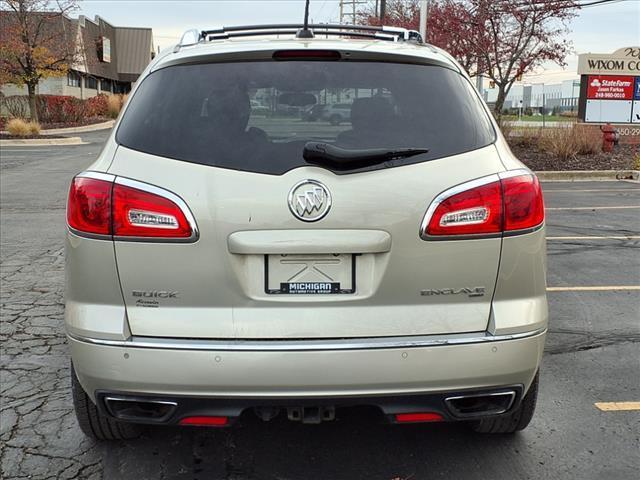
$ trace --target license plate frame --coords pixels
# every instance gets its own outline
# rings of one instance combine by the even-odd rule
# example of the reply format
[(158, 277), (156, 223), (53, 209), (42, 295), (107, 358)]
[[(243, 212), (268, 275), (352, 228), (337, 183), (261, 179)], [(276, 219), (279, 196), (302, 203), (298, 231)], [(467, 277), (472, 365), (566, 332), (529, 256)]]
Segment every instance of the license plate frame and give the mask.
[[(350, 271), (351, 288), (342, 288), (341, 282), (279, 282), (279, 288), (270, 288), (269, 265), (269, 259), (270, 255), (264, 254), (264, 289), (266, 294), (273, 295), (290, 295), (294, 296), (301, 295), (307, 295), (320, 296), (331, 295), (354, 294), (356, 291), (356, 260), (357, 254), (350, 254)], [(294, 288), (291, 287), (297, 284), (324, 284), (318, 288), (298, 288), (298, 285)]]

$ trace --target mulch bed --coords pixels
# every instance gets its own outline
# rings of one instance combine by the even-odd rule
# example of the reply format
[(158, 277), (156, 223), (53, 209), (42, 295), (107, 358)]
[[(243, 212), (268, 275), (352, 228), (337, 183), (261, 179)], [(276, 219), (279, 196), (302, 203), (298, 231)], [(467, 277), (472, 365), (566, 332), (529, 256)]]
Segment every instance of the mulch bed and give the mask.
[(112, 120), (111, 118), (101, 117), (95, 117), (93, 118), (85, 119), (81, 122), (69, 123), (57, 123), (41, 124), (42, 129), (44, 130), (62, 128), (72, 128), (91, 125), (106, 122)]
[(8, 134), (0, 133), (0, 140), (10, 140), (33, 139), (55, 139), (66, 138), (65, 136), (57, 135), (39, 135), (17, 136), (13, 136)]
[(623, 170), (635, 168), (635, 155), (640, 154), (640, 147), (629, 145), (619, 145), (615, 147), (613, 152), (607, 153), (601, 152), (591, 155), (578, 155), (574, 158), (566, 160), (560, 159), (540, 150), (536, 146), (528, 147), (524, 147), (517, 145), (510, 145), (511, 150), (518, 159), (534, 171), (590, 170)]

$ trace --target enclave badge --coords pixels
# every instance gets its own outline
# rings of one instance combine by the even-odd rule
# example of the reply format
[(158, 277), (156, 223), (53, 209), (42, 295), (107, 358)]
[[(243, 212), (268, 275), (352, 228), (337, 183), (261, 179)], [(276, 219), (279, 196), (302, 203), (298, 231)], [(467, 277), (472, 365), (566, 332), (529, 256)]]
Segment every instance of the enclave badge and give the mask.
[(479, 297), (484, 296), (485, 292), (485, 287), (463, 287), (459, 288), (430, 289), (428, 289), (419, 291), (422, 296), (452, 295), (465, 294), (470, 297)]

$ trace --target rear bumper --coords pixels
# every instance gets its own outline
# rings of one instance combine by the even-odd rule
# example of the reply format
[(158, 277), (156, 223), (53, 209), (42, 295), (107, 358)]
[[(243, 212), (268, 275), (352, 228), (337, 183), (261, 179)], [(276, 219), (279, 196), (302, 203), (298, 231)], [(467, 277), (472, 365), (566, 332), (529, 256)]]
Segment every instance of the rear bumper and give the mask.
[(480, 390), (520, 384), (526, 392), (539, 366), (542, 356), (546, 331), (538, 331), (503, 340), (486, 340), (461, 343), (433, 343), (422, 346), (412, 344), (373, 348), (355, 348), (312, 350), (270, 350), (207, 348), (173, 348), (142, 346), (128, 346), (127, 342), (100, 344), (94, 340), (68, 336), (77, 377), (85, 390), (95, 401), (97, 391), (128, 393), (165, 397), (192, 397), (265, 399), (365, 397), (392, 395), (423, 395), (466, 390)]
[[(425, 421), (421, 419), (397, 419), (397, 415), (428, 412), (431, 416), (427, 421), (466, 421), (506, 413), (518, 407), (523, 397), (523, 385), (510, 385), (496, 388), (465, 390), (452, 392), (372, 396), (306, 397), (277, 398), (243, 397), (234, 398), (226, 397), (159, 396), (103, 391), (96, 391), (96, 403), (103, 414), (129, 422), (162, 425), (180, 425), (182, 420), (189, 418), (214, 417), (225, 420), (216, 422), (215, 426), (229, 426), (245, 411), (255, 409), (259, 416), (266, 411), (267, 419), (271, 419), (282, 411), (286, 411), (291, 420), (313, 423), (334, 419), (336, 410), (346, 407), (376, 407), (391, 423), (409, 423)], [(457, 401), (467, 401), (466, 406), (472, 405), (473, 411), (459, 411)], [(497, 398), (492, 405), (485, 403)], [(474, 405), (468, 401), (478, 401)]]

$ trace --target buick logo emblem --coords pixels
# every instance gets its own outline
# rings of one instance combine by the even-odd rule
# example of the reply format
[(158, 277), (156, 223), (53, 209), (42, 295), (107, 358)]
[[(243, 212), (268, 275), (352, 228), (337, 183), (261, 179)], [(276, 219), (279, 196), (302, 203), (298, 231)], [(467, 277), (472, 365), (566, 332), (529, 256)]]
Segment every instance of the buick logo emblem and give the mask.
[(320, 182), (313, 180), (305, 180), (295, 184), (289, 193), (288, 200), (289, 208), (293, 215), (302, 221), (311, 222), (317, 221), (324, 217), (328, 212), (331, 206), (331, 196), (327, 188)]

